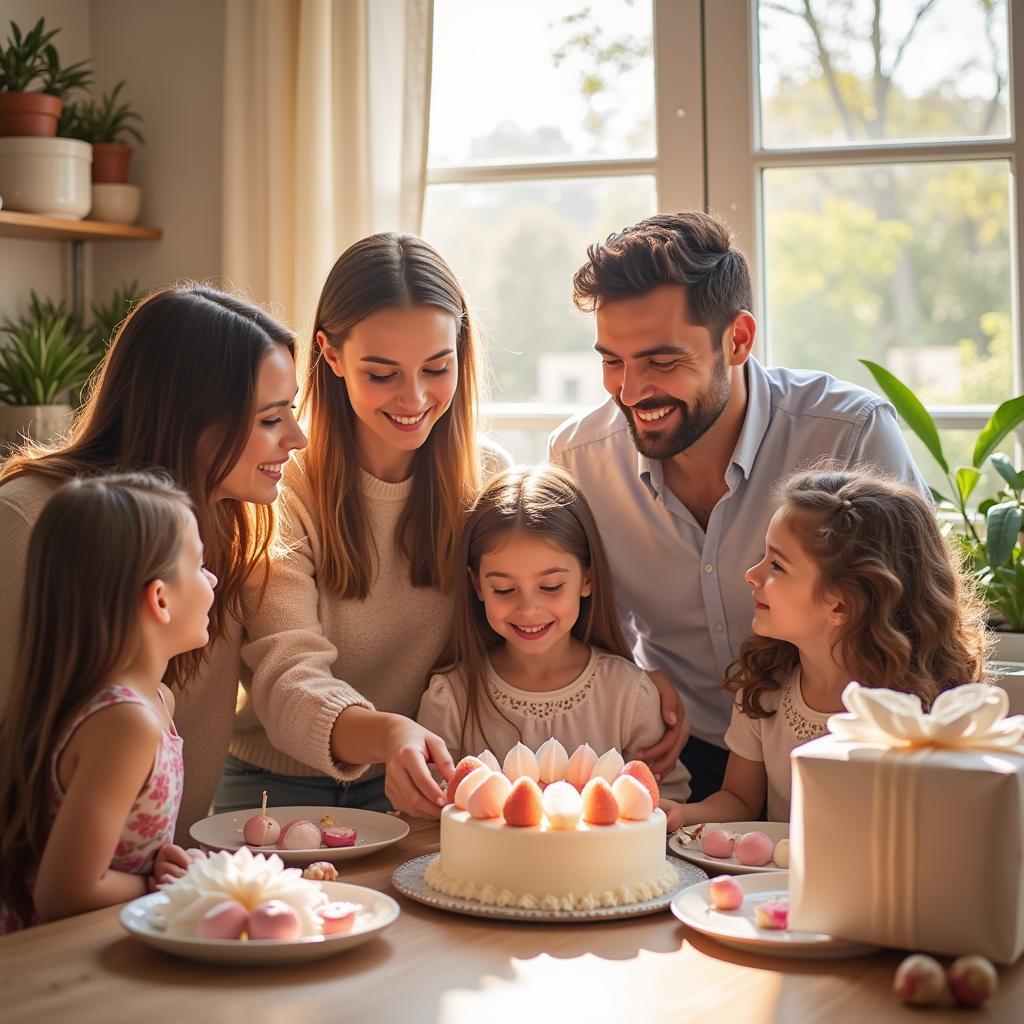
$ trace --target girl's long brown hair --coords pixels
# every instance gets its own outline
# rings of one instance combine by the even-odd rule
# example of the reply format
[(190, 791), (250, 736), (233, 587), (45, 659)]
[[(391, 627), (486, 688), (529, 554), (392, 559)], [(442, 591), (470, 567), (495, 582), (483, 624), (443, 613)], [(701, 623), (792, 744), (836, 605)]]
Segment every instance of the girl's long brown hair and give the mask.
[(434, 672), (460, 671), (466, 683), (468, 698), (462, 717), (460, 745), (464, 752), (473, 729), (486, 739), (481, 710), (488, 704), (503, 717), (487, 686), (490, 652), (505, 642), (488, 622), (482, 601), (477, 596), (468, 570), (478, 574), (482, 555), (494, 550), (516, 533), (550, 542), (578, 560), (591, 575), (591, 595), (581, 598), (580, 613), (571, 633), (576, 639), (632, 661), (632, 656), (623, 635), (615, 601), (611, 569), (594, 515), (573, 477), (566, 470), (550, 465), (510, 468), (491, 480), (472, 506), (460, 540), (455, 613), (448, 645)]
[(336, 377), (321, 352), (315, 334), (322, 329), (333, 349), (341, 348), (351, 328), (372, 313), (388, 308), (423, 305), (436, 307), (452, 315), (457, 325), (458, 386), (451, 406), (435, 425), (426, 441), (416, 452), (413, 465), (414, 487), (396, 526), (396, 542), (409, 563), (412, 586), (451, 588), (459, 530), (465, 510), (480, 484), (480, 458), (476, 437), (477, 403), (477, 345), (467, 300), (451, 269), (429, 244), (412, 235), (383, 233), (360, 240), (343, 253), (329, 273), (319, 300), (312, 336), (302, 411), (310, 410), (305, 464), (323, 529), (323, 557), (317, 573), (320, 584), (346, 598), (366, 598), (375, 575), (375, 553), (361, 486), (354, 413), (349, 402), (345, 380)]
[(51, 763), (56, 747), (75, 715), (132, 660), (138, 650), (141, 603), (146, 585), (155, 579), (173, 580), (191, 502), (169, 479), (139, 473), (72, 480), (57, 490), (43, 508), (32, 531), (28, 548), (14, 689), (0, 726), (0, 899), (28, 924), (33, 906), (27, 882), (30, 871), (39, 864), (51, 825)]
[[(124, 470), (162, 469), (170, 473), (192, 499), (210, 570), (219, 578), (218, 599), (211, 612), (211, 642), (224, 635), (230, 618), (241, 621), (241, 588), (251, 571), (265, 561), (275, 534), (275, 508), (232, 499), (214, 500), (214, 495), (243, 452), (252, 427), (257, 380), (262, 361), (275, 345), (282, 345), (294, 356), (293, 334), (266, 313), (242, 299), (201, 284), (189, 283), (155, 292), (135, 308), (120, 327), (102, 363), (67, 440), (51, 446), (29, 444), (13, 454), (0, 473), (0, 483), (28, 474), (59, 480)], [(196, 650), (173, 659), (166, 680), (179, 688), (198, 670), (205, 652)]]
[[(786, 522), (818, 569), (817, 593), (837, 592), (847, 609), (844, 623), (838, 628), (833, 647), (835, 660), (863, 685), (893, 689), (919, 696), (926, 709), (942, 690), (981, 679), (990, 638), (985, 628), (984, 606), (940, 532), (932, 507), (916, 489), (866, 471), (815, 470), (795, 473), (781, 487), (781, 507)], [(743, 642), (738, 660), (729, 667), (724, 686), (736, 696), (743, 713), (756, 719), (773, 715), (761, 702), (766, 694), (779, 690), (800, 665), (799, 650), (787, 642), (751, 634)]]

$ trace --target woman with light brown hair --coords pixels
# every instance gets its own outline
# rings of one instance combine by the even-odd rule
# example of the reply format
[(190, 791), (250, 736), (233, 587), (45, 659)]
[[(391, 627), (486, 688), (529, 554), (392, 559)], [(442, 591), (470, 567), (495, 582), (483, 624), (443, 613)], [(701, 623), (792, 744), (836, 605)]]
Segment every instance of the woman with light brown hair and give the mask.
[[(421, 702), (418, 721), (441, 735), (458, 758), (489, 749), (501, 762), (518, 741), (535, 749), (552, 737), (570, 752), (585, 744), (594, 748), (595, 758), (613, 747), (629, 759), (661, 737), (663, 730), (659, 692), (648, 674), (636, 665), (622, 635), (608, 556), (589, 505), (569, 473), (552, 465), (510, 469), (492, 480), (471, 508), (460, 546), (455, 619), (450, 641)], [(689, 772), (678, 761), (659, 783), (666, 796), (684, 800), (689, 794)]]
[(381, 810), (391, 806), (422, 816), (437, 815), (444, 797), (426, 766), (431, 762), (444, 777), (452, 766), (442, 740), (413, 721), (430, 669), (443, 647), (452, 613), (457, 543), (465, 512), (484, 478), (501, 463), (495, 451), (482, 451), (477, 438), (477, 341), (466, 298), (451, 269), (431, 246), (415, 236), (386, 233), (360, 240), (342, 254), (327, 277), (316, 312), (302, 410), (308, 416), (309, 447), (285, 474), (283, 552), (273, 562), (268, 588), (245, 602), (248, 641), (242, 656), (252, 672), (216, 803), (217, 810), (253, 808), (266, 788), (274, 805), (342, 805)]
[(165, 680), (179, 693), (175, 721), (187, 748), (185, 786), (177, 836), (185, 841), (189, 825), (207, 814), (232, 731), (240, 663), (242, 586), (266, 560), (276, 530), (273, 504), (288, 454), (306, 442), (292, 412), (296, 388), (293, 336), (282, 324), (246, 301), (202, 284), (186, 284), (156, 291), (136, 307), (118, 329), (67, 439), (50, 446), (28, 445), (14, 452), (0, 473), (0, 648), (8, 653), (0, 662), (0, 706), (11, 691), (30, 530), (53, 492), (71, 479), (121, 471), (158, 469), (169, 473), (190, 499), (205, 550), (206, 564), (220, 581), (210, 620), (210, 644), (172, 658)]
[(849, 682), (913, 694), (927, 710), (940, 692), (962, 684), (981, 681), (990, 638), (985, 630), (983, 605), (941, 533), (933, 509), (917, 489), (865, 471), (819, 469), (796, 473), (781, 485), (781, 502), (768, 527), (763, 558), (745, 574), (753, 594), (753, 632), (745, 641), (725, 680), (725, 689), (736, 696), (726, 738), (730, 752), (722, 790), (697, 803), (669, 807), (669, 828), (706, 821), (756, 820), (766, 799), (769, 820), (788, 820), (790, 805), (790, 753), (795, 747), (825, 733), (829, 715), (843, 711), (842, 692)]

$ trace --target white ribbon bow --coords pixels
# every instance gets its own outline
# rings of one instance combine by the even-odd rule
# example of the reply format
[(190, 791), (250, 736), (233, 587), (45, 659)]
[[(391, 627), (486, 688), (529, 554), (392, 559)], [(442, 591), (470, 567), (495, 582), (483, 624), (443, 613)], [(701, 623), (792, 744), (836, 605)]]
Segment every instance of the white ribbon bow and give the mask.
[(888, 747), (921, 746), (1008, 750), (1018, 746), (1024, 739), (1024, 714), (1007, 718), (1008, 699), (1004, 689), (979, 683), (966, 684), (943, 692), (934, 701), (930, 713), (925, 713), (917, 696), (891, 690), (868, 688), (851, 681), (843, 691), (842, 700), (849, 713), (832, 715), (828, 721), (828, 730), (841, 741), (883, 744)]

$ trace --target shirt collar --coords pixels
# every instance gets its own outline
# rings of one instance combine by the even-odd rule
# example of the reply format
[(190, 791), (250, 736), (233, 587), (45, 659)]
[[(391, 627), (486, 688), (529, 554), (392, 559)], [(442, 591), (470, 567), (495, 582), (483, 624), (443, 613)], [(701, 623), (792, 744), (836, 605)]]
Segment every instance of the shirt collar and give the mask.
[[(755, 458), (769, 426), (771, 409), (770, 390), (766, 371), (752, 355), (746, 364), (747, 406), (743, 424), (732, 458), (732, 463), (740, 468), (745, 477), (749, 478)], [(651, 460), (637, 451), (637, 475), (653, 498), (659, 498), (664, 490), (664, 478), (661, 460)]]

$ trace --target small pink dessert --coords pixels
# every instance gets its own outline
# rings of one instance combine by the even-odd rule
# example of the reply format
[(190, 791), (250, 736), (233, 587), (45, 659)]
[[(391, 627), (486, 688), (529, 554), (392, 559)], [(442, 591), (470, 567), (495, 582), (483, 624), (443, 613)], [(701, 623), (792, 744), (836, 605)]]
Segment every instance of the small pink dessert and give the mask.
[(332, 882), (337, 880), (339, 876), (337, 869), (332, 863), (324, 861), (318, 861), (310, 864), (304, 869), (302, 877), (311, 880)]
[(356, 916), (361, 907), (356, 903), (336, 901), (331, 903), (320, 912), (323, 929), (323, 934), (328, 935), (345, 933), (351, 930), (355, 922)]
[(709, 894), (712, 906), (717, 910), (730, 911), (738, 909), (743, 904), (744, 896), (742, 887), (734, 877), (727, 875), (721, 875), (711, 880), (709, 884)]
[(307, 819), (297, 819), (287, 823), (281, 830), (278, 842), (278, 848), (285, 850), (299, 850), (318, 849), (321, 844), (321, 831), (315, 823)]
[(355, 829), (339, 826), (325, 827), (321, 832), (322, 840), (325, 846), (333, 848), (350, 847), (355, 845), (357, 838), (357, 832)]
[(298, 915), (292, 906), (280, 900), (271, 900), (259, 904), (253, 909), (249, 917), (248, 934), (250, 940), (262, 940), (293, 941), (299, 938), (301, 931), (301, 923)]
[(736, 840), (735, 853), (737, 860), (742, 864), (748, 866), (765, 866), (771, 861), (774, 850), (774, 845), (771, 839), (763, 832), (755, 831), (743, 834)]
[(273, 845), (277, 842), (281, 831), (281, 826), (274, 818), (267, 815), (267, 791), (263, 790), (261, 814), (250, 817), (245, 823), (243, 830), (243, 838), (246, 845), (255, 846)]
[(238, 940), (246, 930), (249, 916), (245, 907), (236, 900), (230, 899), (214, 906), (205, 913), (199, 923), (198, 932), (199, 938), (210, 939)]
[(761, 928), (775, 930), (786, 930), (788, 925), (789, 900), (785, 898), (778, 898), (765, 901), (756, 905), (754, 911), (756, 925)]
[(712, 829), (705, 834), (701, 840), (701, 851), (710, 856), (720, 858), (727, 858), (733, 855), (735, 844), (735, 838), (733, 834), (723, 829)]
[(944, 997), (947, 991), (946, 976), (940, 963), (932, 957), (924, 954), (914, 954), (902, 960), (895, 973), (893, 987), (895, 994), (905, 1004), (919, 1006), (932, 1005)]
[(998, 990), (998, 976), (995, 968), (989, 960), (979, 955), (960, 956), (948, 967), (947, 976), (950, 991), (957, 1003), (965, 1006), (978, 1007), (985, 1003)]

